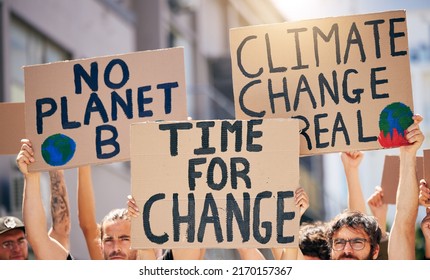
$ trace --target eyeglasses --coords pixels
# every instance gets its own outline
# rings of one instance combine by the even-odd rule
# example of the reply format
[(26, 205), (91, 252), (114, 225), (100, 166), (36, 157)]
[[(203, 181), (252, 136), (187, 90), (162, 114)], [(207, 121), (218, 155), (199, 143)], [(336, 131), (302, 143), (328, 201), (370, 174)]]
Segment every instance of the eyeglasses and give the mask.
[(333, 240), (333, 249), (336, 251), (340, 251), (345, 249), (346, 243), (349, 243), (352, 249), (357, 250), (362, 250), (365, 246), (365, 242), (366, 244), (367, 240), (362, 238), (355, 238), (353, 239), (346, 240), (344, 239), (337, 239)]
[(24, 238), (22, 238), (15, 242), (16, 241), (9, 241), (3, 242), (1, 246), (5, 249), (12, 250), (15, 246), (16, 245), (20, 248), (24, 248), (27, 244), (27, 240)]

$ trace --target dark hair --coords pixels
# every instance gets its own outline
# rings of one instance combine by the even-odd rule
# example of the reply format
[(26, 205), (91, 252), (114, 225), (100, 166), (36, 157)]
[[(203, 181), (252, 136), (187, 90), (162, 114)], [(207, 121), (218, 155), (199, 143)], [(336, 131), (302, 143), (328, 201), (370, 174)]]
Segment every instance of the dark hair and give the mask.
[(355, 229), (360, 229), (364, 231), (368, 236), (371, 247), (370, 253), (373, 253), (377, 246), (379, 246), (382, 234), (381, 230), (376, 219), (372, 216), (367, 215), (357, 211), (351, 211), (347, 210), (342, 213), (338, 215), (331, 221), (330, 225), (327, 230), (327, 236), (329, 243), (330, 248), (333, 242), (333, 235), (339, 230), (344, 227), (349, 227)]
[(320, 222), (316, 222), (312, 223), (303, 224), (300, 228), (299, 235), (299, 245), (300, 249), (305, 256), (315, 257), (324, 260), (330, 260), (330, 249), (327, 238), (326, 233), (326, 227), (324, 223)]
[(104, 231), (103, 227), (105, 222), (120, 220), (129, 220), (130, 222), (130, 217), (126, 214), (128, 214), (127, 209), (123, 208), (121, 209), (114, 209), (109, 212), (103, 219), (100, 224), (100, 237), (102, 241), (103, 239)]

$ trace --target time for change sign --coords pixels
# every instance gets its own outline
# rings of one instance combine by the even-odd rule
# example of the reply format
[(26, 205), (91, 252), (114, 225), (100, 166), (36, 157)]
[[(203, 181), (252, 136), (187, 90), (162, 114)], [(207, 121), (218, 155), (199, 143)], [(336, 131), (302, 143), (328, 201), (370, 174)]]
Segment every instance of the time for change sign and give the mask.
[(165, 49), (52, 63), (24, 67), (25, 81), (25, 121), (26, 137), (32, 141), (36, 161), (29, 166), (30, 171), (40, 171), (58, 168), (64, 169), (86, 164), (96, 164), (130, 160), (129, 127), (132, 122), (151, 120), (187, 120), (184, 54), (183, 48)]
[(294, 191), (299, 187), (299, 121), (292, 119), (252, 119), (250, 120), (222, 120), (171, 122), (154, 122), (131, 124), (131, 159), (132, 193), (142, 213), (140, 217), (132, 220), (132, 248), (235, 248), (242, 247), (259, 248), (286, 247), (297, 246), (297, 235), (300, 218), (294, 204)]
[(230, 30), (230, 48), (232, 59), (232, 68), (236, 119), (291, 117), (300, 120), (301, 138), (300, 155), (308, 155), (351, 150), (366, 150), (396, 147), (407, 144), (404, 135), (406, 129), (412, 122), (413, 105), (410, 72), (406, 17), (405, 11), (390, 11), (381, 13), (347, 16), (236, 28)]

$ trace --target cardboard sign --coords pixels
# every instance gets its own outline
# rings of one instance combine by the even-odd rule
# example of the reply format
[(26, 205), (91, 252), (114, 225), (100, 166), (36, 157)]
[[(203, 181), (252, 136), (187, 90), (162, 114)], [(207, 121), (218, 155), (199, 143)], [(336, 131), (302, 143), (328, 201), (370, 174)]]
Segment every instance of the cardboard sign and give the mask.
[(0, 142), (0, 154), (18, 154), (21, 146), (20, 140), (25, 138), (24, 111), (24, 103), (0, 103), (0, 129), (1, 133)]
[(424, 166), (423, 177), (418, 177), (418, 181), (419, 180), (423, 178), (424, 178), (429, 186), (430, 182), (430, 149), (426, 149), (428, 150), (423, 150), (424, 164)]
[[(385, 157), (382, 177), (381, 182), (381, 188), (383, 189), (384, 195), (383, 201), (387, 204), (396, 204), (396, 198), (399, 181), (400, 171), (400, 160), (399, 156), (393, 155), (386, 155)], [(424, 174), (424, 158), (421, 156), (417, 156), (416, 161), (417, 159), (416, 166), (417, 178), (418, 182), (423, 178)]]
[(196, 121), (180, 122), (154, 122), (135, 124), (131, 125), (131, 159), (132, 193), (143, 216), (132, 221), (132, 248), (236, 248), (241, 247), (264, 248), (297, 246), (299, 220), (294, 201), (294, 191), (299, 187), (299, 144), (298, 121), (290, 119), (275, 119), (267, 120), (260, 119), (247, 121), (237, 120)]
[(139, 52), (114, 56), (110, 56), (24, 67), (26, 100), (25, 104), (26, 118), (25, 117), (26, 134), (33, 144), (36, 162), (29, 166), (31, 171), (36, 171), (60, 168), (64, 169), (86, 164), (104, 163), (129, 160), (129, 125), (135, 122), (149, 120), (187, 120), (184, 60), (184, 48), (173, 48), (160, 50)]
[(367, 150), (400, 146), (407, 143), (404, 137), (404, 131), (412, 122), (413, 105), (410, 72), (406, 18), (405, 10), (380, 13), (339, 17), (230, 29), (230, 44), (236, 119), (259, 118), (288, 117), (300, 119), (301, 137), (300, 155), (306, 155), (355, 150)]

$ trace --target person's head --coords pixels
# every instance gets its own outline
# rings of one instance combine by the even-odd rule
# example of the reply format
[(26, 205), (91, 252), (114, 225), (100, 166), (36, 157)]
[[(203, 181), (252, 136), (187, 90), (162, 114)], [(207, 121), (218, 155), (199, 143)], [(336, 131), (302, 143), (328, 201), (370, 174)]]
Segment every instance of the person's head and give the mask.
[(15, 217), (9, 216), (0, 217), (0, 260), (28, 260), (28, 243), (26, 239), (25, 233), (25, 229), (24, 225), (21, 220)]
[(345, 211), (333, 219), (327, 230), (327, 236), (331, 250), (331, 259), (336, 260), (342, 259), (369, 260), (377, 258), (379, 251), (379, 245), (381, 238), (381, 230), (375, 218), (359, 212), (351, 211)]
[(101, 247), (104, 259), (109, 260), (136, 260), (137, 251), (131, 249), (131, 222), (126, 209), (114, 209), (107, 214), (102, 220), (100, 225), (101, 243)]
[(299, 247), (303, 255), (304, 259), (309, 260), (330, 260), (330, 249), (326, 235), (326, 227), (323, 223), (319, 222), (314, 222), (316, 223), (305, 224), (300, 227), (299, 236)]

